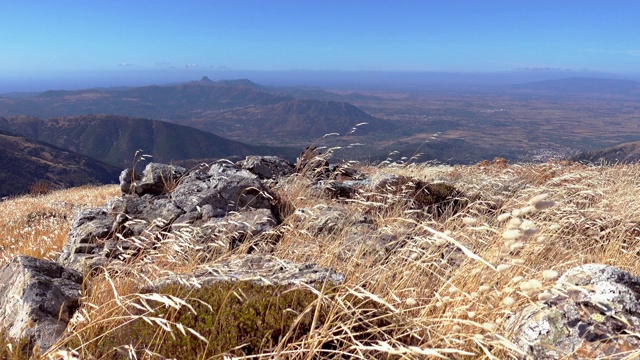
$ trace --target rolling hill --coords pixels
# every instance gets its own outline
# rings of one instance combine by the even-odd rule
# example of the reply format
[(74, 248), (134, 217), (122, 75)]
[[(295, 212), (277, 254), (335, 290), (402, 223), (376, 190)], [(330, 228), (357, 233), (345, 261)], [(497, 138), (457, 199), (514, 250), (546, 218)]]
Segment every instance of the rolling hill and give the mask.
[(66, 188), (89, 184), (116, 183), (121, 169), (79, 154), (65, 150), (32, 140), (16, 134), (0, 130), (0, 197), (27, 193), (35, 183), (42, 182), (53, 188)]
[(578, 162), (599, 163), (607, 164), (628, 163), (636, 163), (640, 161), (640, 141), (636, 142), (630, 142), (621, 144), (603, 149), (582, 152), (571, 157), (570, 160)]
[(118, 167), (131, 167), (133, 155), (140, 149), (146, 154), (153, 156), (154, 161), (168, 162), (192, 159), (237, 158), (252, 154), (269, 155), (277, 155), (292, 159), (299, 153), (299, 149), (253, 146), (223, 138), (210, 133), (187, 127), (161, 121), (113, 115), (85, 115), (81, 116), (54, 118), (44, 120), (26, 116), (16, 116), (8, 118), (0, 118), (0, 129), (13, 132), (32, 139), (82, 154)]
[(258, 144), (282, 143), (282, 136), (301, 140), (297, 145), (311, 141), (327, 133), (339, 132), (344, 133), (360, 122), (368, 122), (367, 132), (387, 133), (394, 126), (391, 122), (370, 116), (354, 106), (341, 101), (329, 100), (300, 99), (276, 90), (266, 88), (245, 79), (235, 80), (212, 81), (205, 77), (200, 80), (176, 85), (110, 89), (90, 89), (74, 91), (55, 90), (45, 92), (35, 97), (0, 99), (0, 116), (12, 116), (22, 114), (43, 118), (92, 114), (116, 114), (156, 119), (194, 127), (236, 140)]
[(325, 101), (306, 99), (294, 99), (272, 105), (247, 107), (219, 113), (216, 117), (216, 121), (212, 122), (205, 118), (188, 120), (184, 122), (190, 126), (212, 132), (222, 128), (224, 134), (233, 138), (249, 137), (250, 138), (269, 137), (279, 142), (284, 138), (293, 142), (299, 141), (303, 143), (319, 138), (328, 133), (337, 133), (344, 135), (357, 125), (363, 123), (368, 123), (358, 129), (357, 135), (369, 134), (382, 131), (392, 131), (395, 127), (389, 122), (371, 116), (349, 103), (333, 101)]

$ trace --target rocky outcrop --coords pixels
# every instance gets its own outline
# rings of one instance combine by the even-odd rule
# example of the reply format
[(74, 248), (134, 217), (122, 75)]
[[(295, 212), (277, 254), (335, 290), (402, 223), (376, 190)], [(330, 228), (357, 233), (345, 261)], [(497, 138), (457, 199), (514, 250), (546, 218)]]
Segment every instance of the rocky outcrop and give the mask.
[(141, 292), (154, 292), (169, 285), (177, 285), (197, 287), (207, 286), (224, 281), (252, 281), (261, 285), (291, 285), (328, 283), (334, 285), (338, 285), (344, 281), (344, 276), (330, 269), (326, 269), (312, 263), (300, 264), (280, 259), (269, 255), (245, 254), (233, 256), (217, 264), (210, 264), (201, 267), (192, 273), (173, 275), (158, 279), (152, 284), (143, 287)]
[(187, 213), (198, 211), (199, 207), (210, 205), (222, 215), (230, 211), (237, 211), (247, 208), (255, 208), (272, 209), (271, 196), (258, 178), (247, 170), (239, 169), (232, 163), (222, 162), (211, 165), (208, 171), (198, 170), (182, 178), (171, 194), (173, 203)]
[[(141, 196), (146, 194), (159, 195), (169, 192), (177, 185), (176, 182), (186, 174), (187, 170), (182, 167), (164, 164), (154, 163), (150, 163), (145, 168), (140, 178), (130, 175), (134, 174), (132, 169), (126, 169), (120, 174), (121, 188), (122, 192), (130, 194), (134, 193)], [(130, 186), (126, 190), (126, 185)]]
[(272, 203), (272, 197), (257, 176), (228, 162), (224, 161), (190, 172), (177, 166), (149, 163), (140, 177), (134, 176), (131, 170), (124, 170), (120, 177), (123, 196), (110, 201), (102, 207), (83, 211), (74, 219), (68, 239), (57, 261), (62, 264), (83, 272), (108, 263), (114, 259), (124, 260), (127, 256), (136, 255), (147, 248), (155, 246), (157, 235), (188, 226), (201, 228), (199, 238), (222, 237), (229, 247), (236, 247), (248, 238), (273, 227), (278, 223), (277, 209)]
[(72, 315), (79, 306), (79, 301), (83, 279), (81, 274), (73, 270), (65, 268), (54, 262), (26, 256), (17, 256), (0, 270), (0, 324), (10, 337), (27, 339), (31, 345), (37, 347), (42, 351), (48, 349), (63, 333)]
[(243, 169), (247, 170), (256, 175), (261, 179), (278, 179), (292, 174), (295, 170), (294, 165), (288, 161), (279, 157), (273, 156), (247, 156), (245, 160), (237, 162), (236, 165)]
[(597, 358), (620, 359), (638, 356), (640, 347), (640, 284), (640, 278), (614, 267), (598, 264), (587, 264), (568, 270), (557, 282), (554, 291), (556, 295), (546, 301), (536, 303), (521, 310), (509, 319), (508, 330), (513, 333), (514, 341), (526, 354), (526, 359), (590, 359)]

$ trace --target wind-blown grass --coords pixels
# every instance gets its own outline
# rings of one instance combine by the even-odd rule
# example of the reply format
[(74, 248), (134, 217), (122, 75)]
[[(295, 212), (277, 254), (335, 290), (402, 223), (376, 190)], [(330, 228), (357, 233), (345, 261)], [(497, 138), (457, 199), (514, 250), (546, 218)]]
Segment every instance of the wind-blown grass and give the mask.
[[(279, 228), (255, 238), (233, 252), (262, 251), (290, 261), (317, 263), (346, 275), (344, 284), (328, 289), (321, 286), (306, 288), (310, 296), (286, 329), (276, 337), (253, 346), (250, 354), (229, 348), (218, 353), (253, 358), (479, 358), (501, 359), (519, 356), (520, 352), (512, 343), (504, 322), (519, 308), (553, 294), (555, 279), (569, 268), (590, 262), (613, 265), (639, 275), (640, 201), (636, 200), (640, 177), (640, 165), (590, 166), (562, 163), (508, 165), (499, 161), (469, 166), (386, 165), (381, 167), (362, 166), (358, 169), (373, 179), (387, 173), (418, 179), (425, 183), (446, 183), (458, 189), (468, 200), (467, 206), (439, 217), (409, 206), (404, 193), (369, 189), (350, 200), (331, 199), (303, 176), (294, 176), (271, 186), (287, 215)], [(141, 308), (139, 288), (161, 276), (189, 271), (204, 263), (223, 262), (231, 253), (220, 245), (193, 243), (188, 232), (164, 237), (163, 245), (119, 270), (107, 271), (88, 281), (81, 308), (67, 334), (49, 354), (64, 350), (91, 359), (91, 347), (101, 343), (103, 358), (157, 358), (174, 353), (166, 338), (189, 338), (190, 350), (221, 344), (212, 338), (201, 339), (194, 332), (202, 336), (192, 323), (177, 323), (167, 299), (178, 305), (182, 300), (194, 307), (191, 295), (174, 292), (175, 299), (158, 297), (152, 314)], [(76, 206), (62, 211), (61, 202), (94, 206), (117, 194), (116, 186), (59, 191), (40, 197), (20, 197), (0, 203), (4, 214), (1, 244), (3, 261), (21, 253), (51, 258), (61, 246)], [(154, 329), (143, 343), (113, 342), (123, 338), (122, 324), (141, 320)], [(219, 249), (206, 258), (197, 255), (204, 245)], [(222, 296), (239, 296), (249, 302), (236, 289), (220, 289)], [(237, 329), (241, 324), (229, 321), (218, 326)], [(337, 211), (344, 216), (330, 216), (328, 210)], [(181, 315), (191, 311), (184, 306)]]

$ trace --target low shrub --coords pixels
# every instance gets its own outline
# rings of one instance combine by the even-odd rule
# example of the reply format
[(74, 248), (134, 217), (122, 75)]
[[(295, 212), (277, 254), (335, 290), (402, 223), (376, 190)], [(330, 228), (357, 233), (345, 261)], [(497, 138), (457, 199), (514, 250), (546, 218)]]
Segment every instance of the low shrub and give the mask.
[(55, 190), (55, 188), (53, 184), (47, 181), (41, 180), (40, 180), (31, 185), (29, 189), (29, 193), (32, 195), (45, 195), (50, 193)]

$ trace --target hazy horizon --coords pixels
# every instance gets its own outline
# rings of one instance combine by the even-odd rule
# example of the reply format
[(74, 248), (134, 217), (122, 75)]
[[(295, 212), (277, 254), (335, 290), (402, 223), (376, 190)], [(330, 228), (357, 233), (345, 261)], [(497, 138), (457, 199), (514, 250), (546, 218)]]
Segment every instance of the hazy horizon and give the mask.
[(623, 75), (582, 71), (565, 71), (535, 70), (512, 72), (462, 72), (458, 73), (446, 72), (394, 72), (372, 71), (367, 72), (345, 71), (227, 71), (199, 69), (187, 72), (141, 72), (133, 74), (95, 73), (81, 75), (69, 74), (58, 76), (27, 78), (0, 78), (0, 94), (27, 92), (43, 92), (49, 90), (75, 90), (92, 88), (129, 87), (160, 85), (196, 81), (206, 76), (212, 80), (248, 79), (261, 85), (272, 86), (300, 86), (360, 90), (418, 90), (461, 87), (461, 86), (478, 88), (575, 77), (607, 78), (640, 81), (640, 74), (627, 74)]
[(177, 2), (168, 0), (91, 2), (72, 0), (23, 2), (10, 0), (0, 3), (0, 13), (4, 14), (0, 34), (3, 50), (0, 54), (0, 92), (29, 91), (114, 86), (135, 86), (188, 81), (207, 76), (213, 79), (246, 78), (270, 85), (338, 85), (413, 84), (421, 81), (489, 84), (577, 76), (639, 77), (640, 48), (636, 39), (640, 3), (633, 1), (499, 1), (378, 1), (374, 2), (338, 1), (234, 0)]

